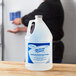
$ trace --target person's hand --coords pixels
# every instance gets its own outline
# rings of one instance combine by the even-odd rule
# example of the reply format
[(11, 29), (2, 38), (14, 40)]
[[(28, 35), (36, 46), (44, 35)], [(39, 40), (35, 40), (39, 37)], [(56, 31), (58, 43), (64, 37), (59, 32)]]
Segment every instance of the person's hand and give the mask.
[(20, 28), (22, 27), (18, 27), (13, 30), (9, 30), (6, 32), (14, 33), (23, 32), (27, 32), (27, 27), (24, 27)]
[(6, 32), (14, 33), (18, 33), (20, 30), (20, 28), (18, 27), (13, 30), (9, 30)]
[(18, 25), (22, 24), (22, 22), (21, 18), (17, 18), (11, 23), (14, 24)]

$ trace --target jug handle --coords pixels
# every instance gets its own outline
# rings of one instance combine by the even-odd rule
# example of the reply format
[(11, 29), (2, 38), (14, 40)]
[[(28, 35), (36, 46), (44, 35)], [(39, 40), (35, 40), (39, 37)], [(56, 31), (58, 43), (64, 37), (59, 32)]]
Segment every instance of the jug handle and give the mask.
[(35, 22), (35, 20), (30, 20), (29, 23), (27, 31), (27, 34), (30, 35), (31, 34), (30, 31), (31, 27), (33, 22)]

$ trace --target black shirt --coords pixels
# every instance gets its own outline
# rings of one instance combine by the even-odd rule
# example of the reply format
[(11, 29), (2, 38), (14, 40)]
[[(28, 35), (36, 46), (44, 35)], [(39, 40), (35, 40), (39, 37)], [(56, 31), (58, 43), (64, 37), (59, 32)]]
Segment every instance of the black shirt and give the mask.
[(42, 3), (41, 4), (39, 7), (32, 12), (27, 15), (25, 15), (22, 19), (22, 23), (26, 26), (28, 26), (29, 21), (33, 19), (35, 19), (35, 15), (43, 15), (43, 19), (46, 24), (52, 33), (53, 35), (54, 41), (61, 40), (64, 35), (63, 30), (64, 14), (64, 11), (61, 3), (60, 0), (47, 0)]

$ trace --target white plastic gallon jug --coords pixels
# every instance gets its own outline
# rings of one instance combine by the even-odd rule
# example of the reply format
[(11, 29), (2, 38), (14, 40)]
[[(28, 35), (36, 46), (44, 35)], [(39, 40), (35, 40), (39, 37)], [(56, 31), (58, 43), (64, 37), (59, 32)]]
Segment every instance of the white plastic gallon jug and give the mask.
[(50, 31), (42, 19), (42, 15), (36, 15), (35, 18), (35, 20), (31, 20), (29, 23), (26, 36), (25, 37), (25, 47), (26, 51), (25, 49), (26, 57), (25, 55), (26, 59), (26, 64), (25, 65), (28, 70), (37, 71), (43, 71), (50, 70), (51, 69), (53, 65), (52, 64), (52, 42), (53, 38), (51, 32)]

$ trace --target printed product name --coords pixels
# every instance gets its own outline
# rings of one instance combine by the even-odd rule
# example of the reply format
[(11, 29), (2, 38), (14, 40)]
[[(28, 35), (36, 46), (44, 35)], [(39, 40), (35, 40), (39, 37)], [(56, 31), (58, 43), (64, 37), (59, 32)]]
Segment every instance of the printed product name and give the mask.
[(51, 54), (50, 50), (51, 46), (50, 48), (50, 43), (28, 43), (28, 63), (32, 63), (33, 64), (38, 63), (42, 64), (40, 63), (49, 63), (50, 61), (50, 52)]

